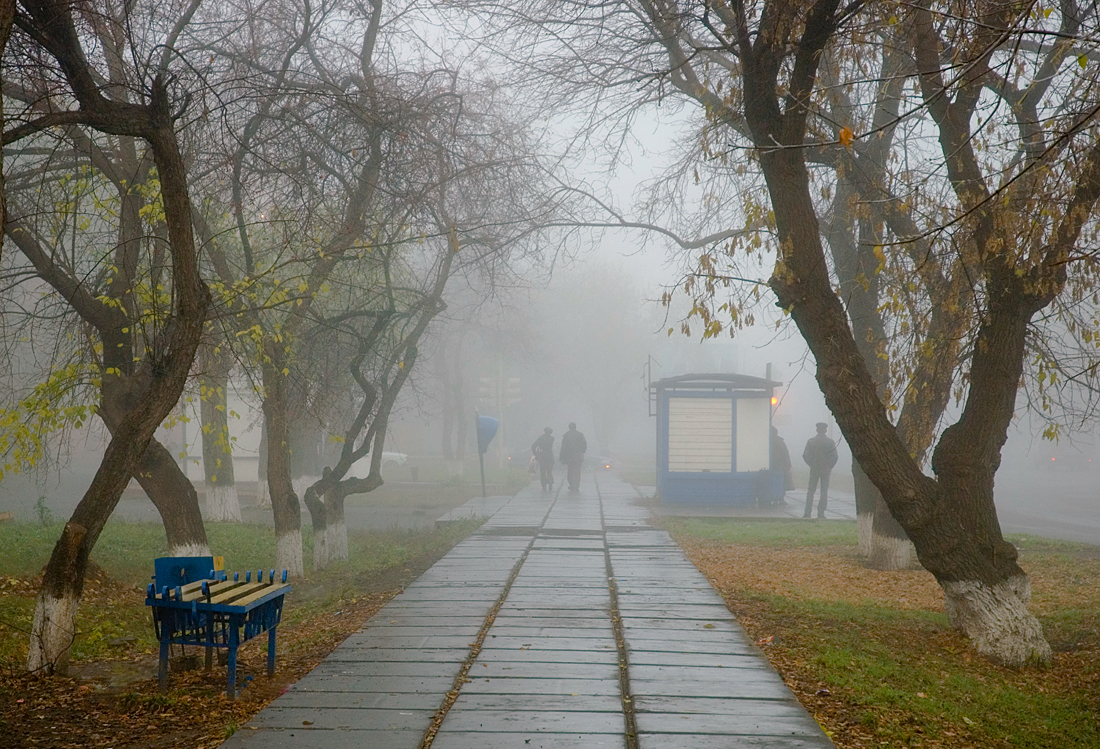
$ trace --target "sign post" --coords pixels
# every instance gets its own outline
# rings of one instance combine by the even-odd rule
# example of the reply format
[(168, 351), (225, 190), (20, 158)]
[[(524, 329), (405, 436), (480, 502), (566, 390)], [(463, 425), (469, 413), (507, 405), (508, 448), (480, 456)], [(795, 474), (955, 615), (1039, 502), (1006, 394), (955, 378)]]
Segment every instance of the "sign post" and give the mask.
[(487, 497), (484, 469), (484, 456), (498, 429), (498, 421), (496, 418), (479, 415), (475, 410), (477, 442), (478, 440), (479, 459), (483, 497)]

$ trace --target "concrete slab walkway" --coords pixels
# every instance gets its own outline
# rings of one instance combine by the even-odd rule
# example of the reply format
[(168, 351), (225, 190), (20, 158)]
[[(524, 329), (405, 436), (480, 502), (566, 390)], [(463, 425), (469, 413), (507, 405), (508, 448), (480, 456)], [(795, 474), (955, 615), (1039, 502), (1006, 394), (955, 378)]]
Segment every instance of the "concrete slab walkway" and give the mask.
[(606, 474), (587, 475), (580, 495), (543, 493), (530, 486), (515, 497), (477, 505), (493, 512), (489, 521), (400, 594), (310, 673), (223, 744), (224, 749), (295, 749), (363, 747), (374, 749), (652, 749), (827, 748), (833, 745), (730, 615), (722, 600), (664, 531), (651, 529), (633, 488)]

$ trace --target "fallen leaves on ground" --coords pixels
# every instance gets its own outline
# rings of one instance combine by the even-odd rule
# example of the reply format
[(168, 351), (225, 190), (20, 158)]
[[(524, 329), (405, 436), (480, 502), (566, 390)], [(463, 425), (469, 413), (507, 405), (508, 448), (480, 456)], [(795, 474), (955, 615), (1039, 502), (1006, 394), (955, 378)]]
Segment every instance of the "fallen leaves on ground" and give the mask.
[[(680, 537), (676, 538), (689, 557), (723, 597), (750, 637), (757, 643), (788, 686), (840, 749), (894, 746), (868, 725), (867, 714), (873, 713), (873, 723), (890, 725), (909, 735), (905, 745), (936, 749), (996, 749), (1015, 745), (972, 732), (975, 722), (965, 717), (936, 736), (925, 735), (919, 715), (854, 699), (848, 691), (823, 682), (815, 665), (814, 631), (819, 622), (797, 621), (777, 611), (765, 596), (769, 596), (943, 613), (943, 593), (931, 574), (921, 568), (886, 572), (864, 568), (853, 547), (771, 548)], [(1082, 633), (1080, 641), (1054, 643), (1054, 663), (1050, 669), (1011, 669), (999, 667), (974, 654), (965, 637), (945, 624), (908, 633), (922, 652), (943, 654), (981, 682), (985, 673), (1026, 693), (1072, 691), (1092, 693), (1100, 706), (1100, 642), (1096, 632)], [(1062, 559), (1039, 557), (1023, 564), (1031, 575), (1035, 597), (1031, 610), (1054, 612), (1059, 606), (1084, 605), (1097, 595), (1095, 581), (1100, 578), (1100, 562), (1086, 557), (1068, 567)], [(866, 637), (888, 641), (900, 631), (870, 622), (861, 631)], [(1055, 734), (1047, 747), (1064, 747)]]
[[(156, 656), (142, 653), (93, 664), (73, 664), (73, 671), (104, 673), (103, 679), (32, 676), (13, 666), (0, 670), (0, 747), (71, 749), (102, 746), (117, 749), (208, 749), (218, 746), (230, 734), (312, 669), (398, 592), (399, 588), (362, 594), (316, 607), (316, 613), (296, 624), (284, 623), (278, 629), (276, 672), (271, 678), (266, 675), (266, 636), (257, 637), (239, 648), (238, 685), (250, 679), (236, 702), (225, 699), (226, 667), (171, 672), (168, 691), (159, 694), (155, 675), (120, 688), (108, 687), (106, 674), (134, 665), (147, 674), (156, 672)], [(202, 648), (186, 648), (191, 658), (201, 660)], [(385, 582), (395, 584), (391, 574)], [(144, 596), (142, 590), (130, 594)]]

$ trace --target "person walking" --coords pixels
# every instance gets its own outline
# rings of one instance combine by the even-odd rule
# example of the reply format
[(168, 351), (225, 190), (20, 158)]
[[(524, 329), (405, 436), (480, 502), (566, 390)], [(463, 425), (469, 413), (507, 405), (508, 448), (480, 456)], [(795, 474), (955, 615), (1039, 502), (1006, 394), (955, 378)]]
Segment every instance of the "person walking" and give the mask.
[(570, 493), (579, 494), (579, 487), (581, 468), (587, 445), (584, 435), (577, 430), (575, 422), (570, 422), (568, 431), (562, 436), (559, 458), (561, 463), (567, 466), (567, 479)]
[(540, 479), (543, 491), (549, 491), (553, 489), (553, 468), (554, 462), (553, 449), (554, 439), (551, 427), (546, 426), (543, 434), (536, 439), (531, 448), (533, 455), (540, 468)]
[(817, 434), (808, 441), (803, 452), (803, 459), (810, 468), (810, 475), (805, 508), (803, 518), (810, 518), (812, 513), (814, 492), (819, 481), (821, 488), (817, 514), (818, 519), (823, 519), (825, 515), (830, 474), (838, 459), (835, 443), (826, 434), (828, 424), (819, 421), (816, 425)]

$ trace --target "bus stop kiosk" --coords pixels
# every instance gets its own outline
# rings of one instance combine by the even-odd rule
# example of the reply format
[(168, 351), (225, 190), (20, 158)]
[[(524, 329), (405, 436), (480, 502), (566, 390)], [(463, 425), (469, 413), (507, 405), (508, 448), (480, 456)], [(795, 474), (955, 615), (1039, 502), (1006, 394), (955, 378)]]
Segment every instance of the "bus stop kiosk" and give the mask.
[(689, 374), (661, 379), (651, 384), (651, 397), (655, 402), (657, 422), (657, 489), (662, 505), (703, 505), (737, 507), (774, 504), (784, 497), (783, 471), (772, 470), (770, 451), (773, 390), (782, 384), (768, 379), (729, 373), (713, 374)]

